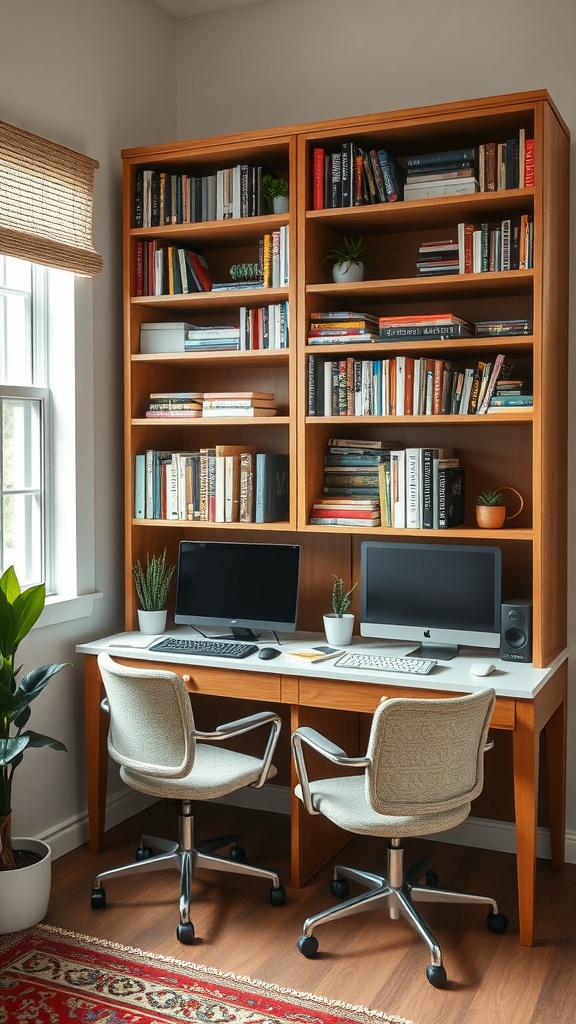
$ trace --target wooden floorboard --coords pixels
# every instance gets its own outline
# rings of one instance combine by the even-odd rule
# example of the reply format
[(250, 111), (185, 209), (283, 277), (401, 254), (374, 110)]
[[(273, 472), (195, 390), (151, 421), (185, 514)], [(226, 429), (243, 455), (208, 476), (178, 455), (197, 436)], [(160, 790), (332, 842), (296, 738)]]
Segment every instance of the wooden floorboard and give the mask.
[[(576, 1017), (576, 865), (569, 865), (561, 872), (554, 871), (547, 860), (538, 862), (537, 903), (537, 944), (531, 948), (519, 946), (514, 856), (422, 840), (408, 842), (407, 862), (431, 855), (444, 886), (493, 895), (511, 923), (501, 937), (486, 930), (484, 907), (424, 904), (419, 907), (440, 943), (449, 980), (445, 990), (434, 990), (425, 979), (428, 948), (404, 921), (393, 922), (377, 910), (318, 928), (319, 955), (308, 961), (295, 948), (305, 918), (334, 902), (329, 889), (330, 865), (300, 890), (289, 886), (289, 817), (218, 805), (200, 805), (195, 823), (199, 838), (241, 830), (248, 859), (279, 872), (288, 896), (285, 907), (270, 906), (268, 882), (204, 870), (195, 881), (193, 918), (197, 939), (191, 947), (178, 943), (175, 932), (178, 916), (178, 877), (175, 871), (166, 871), (108, 881), (106, 909), (90, 909), (91, 880), (96, 872), (132, 861), (141, 832), (173, 838), (176, 832), (177, 805), (161, 802), (106, 833), (106, 850), (94, 856), (84, 846), (54, 862), (51, 900), (45, 923), (261, 980), (384, 1011), (424, 1024), (574, 1024)], [(338, 858), (338, 862), (379, 870), (385, 852), (380, 840), (354, 838)]]

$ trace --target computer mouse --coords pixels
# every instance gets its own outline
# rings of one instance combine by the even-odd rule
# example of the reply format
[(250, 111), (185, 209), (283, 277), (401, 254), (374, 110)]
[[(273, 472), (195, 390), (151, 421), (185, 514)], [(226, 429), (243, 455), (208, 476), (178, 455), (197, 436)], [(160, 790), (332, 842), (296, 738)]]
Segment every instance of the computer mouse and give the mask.
[(262, 659), (267, 660), (273, 659), (277, 657), (281, 654), (281, 651), (272, 647), (262, 647), (258, 653), (258, 657)]
[(470, 673), (475, 676), (483, 677), (488, 675), (495, 671), (495, 666), (490, 663), (474, 663), (470, 669)]

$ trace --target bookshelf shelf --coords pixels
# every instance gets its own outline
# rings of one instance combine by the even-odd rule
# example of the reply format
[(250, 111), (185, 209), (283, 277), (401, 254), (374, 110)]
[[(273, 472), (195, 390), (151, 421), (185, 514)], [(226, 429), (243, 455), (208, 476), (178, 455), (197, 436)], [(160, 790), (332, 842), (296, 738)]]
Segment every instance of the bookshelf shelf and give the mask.
[[(167, 550), (175, 558), (179, 537), (216, 532), (227, 538), (257, 538), (260, 531), (303, 547), (303, 566), (300, 628), (318, 630), (332, 572), (357, 579), (360, 569), (360, 541), (367, 538), (421, 538), (427, 542), (497, 544), (502, 547), (505, 594), (533, 598), (533, 656), (535, 666), (547, 665), (566, 645), (567, 369), (569, 134), (549, 95), (541, 90), (266, 130), (124, 151), (124, 251), (126, 514), (126, 628), (134, 628), (136, 617), (130, 565), (149, 550)], [(308, 407), (309, 359), (389, 359), (399, 355), (478, 363), (504, 353), (533, 382), (534, 406), (528, 411), (485, 415), (351, 416), (310, 416)], [(466, 508), (464, 525), (447, 530), (325, 527), (309, 523), (313, 503), (322, 495), (326, 447), (331, 438), (378, 439), (387, 446), (454, 448), (466, 470)], [(290, 501), (287, 521), (267, 524), (134, 519), (134, 455), (149, 449), (185, 451), (196, 447), (230, 443), (262, 446), (263, 450), (290, 454)], [(534, 141), (534, 183), (526, 187), (502, 187), (461, 195), (316, 209), (315, 149), (332, 153), (351, 146), (383, 148), (406, 165), (408, 157), (457, 149), (503, 146), (522, 137)], [(146, 167), (179, 175), (211, 175), (243, 162), (271, 168), (289, 181), (290, 212), (134, 228), (134, 187), (137, 173)], [(287, 287), (218, 290), (182, 295), (134, 296), (135, 264), (139, 243), (156, 240), (160, 246), (177, 245), (203, 252), (216, 282), (225, 281), (231, 264), (254, 261), (263, 235), (288, 225), (290, 279)], [(518, 318), (532, 320), (531, 335), (368, 343), (308, 344), (310, 313), (348, 311), (384, 316), (448, 312), (472, 322)], [(187, 321), (207, 326), (237, 319), (240, 309), (288, 302), (289, 348), (145, 355), (139, 352), (140, 327), (144, 322)], [(426, 242), (457, 237), (459, 224), (500, 223), (527, 214), (533, 221), (533, 254), (528, 269), (416, 277), (417, 254)], [(270, 391), (276, 395), (277, 417), (152, 420), (144, 416), (150, 392), (186, 391)], [(346, 236), (364, 236), (378, 260), (361, 283), (334, 284), (325, 253)], [(498, 532), (475, 527), (474, 494), (506, 485), (516, 488), (524, 498), (522, 515)]]

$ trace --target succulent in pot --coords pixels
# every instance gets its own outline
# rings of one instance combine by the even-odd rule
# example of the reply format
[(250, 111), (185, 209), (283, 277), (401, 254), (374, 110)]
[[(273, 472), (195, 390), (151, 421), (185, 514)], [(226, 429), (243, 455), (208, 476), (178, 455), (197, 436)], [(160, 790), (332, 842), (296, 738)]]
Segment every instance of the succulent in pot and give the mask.
[(333, 575), (332, 604), (333, 613), (340, 618), (347, 610), (351, 602), (350, 597), (357, 585), (356, 581), (349, 590), (345, 591), (344, 586), (343, 579), (334, 574)]
[(165, 548), (161, 556), (157, 556), (147, 553), (145, 566), (138, 560), (132, 568), (134, 583), (141, 610), (146, 611), (161, 611), (166, 608), (168, 591), (175, 571), (175, 565), (167, 562), (167, 553)]

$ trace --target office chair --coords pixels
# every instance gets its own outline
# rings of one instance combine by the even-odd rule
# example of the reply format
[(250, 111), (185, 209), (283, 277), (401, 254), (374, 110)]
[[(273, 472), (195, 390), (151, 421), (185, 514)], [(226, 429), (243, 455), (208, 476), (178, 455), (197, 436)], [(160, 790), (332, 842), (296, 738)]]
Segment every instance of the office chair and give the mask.
[[(176, 932), (179, 942), (191, 944), (195, 936), (191, 915), (192, 885), (196, 868), (207, 868), (268, 879), (271, 883), (270, 900), (274, 906), (285, 903), (285, 891), (276, 872), (243, 863), (245, 855), (239, 835), (230, 835), (195, 843), (192, 801), (224, 796), (247, 786), (258, 788), (277, 773), (272, 761), (281, 725), (280, 718), (272, 712), (264, 711), (217, 727), (214, 732), (204, 733), (196, 730), (189, 694), (181, 677), (176, 673), (127, 667), (115, 662), (105, 653), (100, 653), (98, 663), (106, 694), (102, 706), (110, 715), (108, 750), (112, 758), (120, 764), (121, 779), (137, 791), (160, 798), (180, 800), (179, 839), (177, 843), (146, 835), (142, 836), (135, 862), (96, 874), (90, 902), (94, 910), (106, 906), (105, 880), (167, 868), (180, 871), (180, 919)], [(264, 726), (270, 727), (262, 759), (215, 745)], [(229, 859), (212, 852), (230, 844)]]
[[(471, 802), (480, 792), (483, 784), (483, 757), (496, 693), (490, 688), (471, 695), (445, 699), (384, 698), (374, 713), (366, 756), (348, 758), (344, 751), (311, 728), (300, 727), (291, 738), (299, 785), (294, 790), (310, 814), (322, 814), (351, 833), (389, 838), (385, 875), (339, 865), (335, 867), (331, 886), (332, 894), (346, 901), (307, 918), (296, 946), (306, 958), (312, 958), (319, 948), (314, 932), (319, 925), (378, 907), (387, 908), (390, 919), (405, 918), (429, 946), (431, 960), (426, 972), (429, 983), (441, 989), (447, 978), (439, 944), (414, 906), (415, 902), (448, 902), (489, 904), (487, 926), (500, 934), (509, 923), (493, 899), (440, 888), (430, 860), (421, 861), (404, 874), (403, 838), (440, 832), (459, 824), (470, 814)], [(350, 769), (364, 769), (363, 774), (309, 781), (304, 756), (304, 746), (310, 747), (336, 765)], [(351, 880), (366, 887), (369, 891), (348, 900)]]

